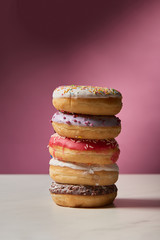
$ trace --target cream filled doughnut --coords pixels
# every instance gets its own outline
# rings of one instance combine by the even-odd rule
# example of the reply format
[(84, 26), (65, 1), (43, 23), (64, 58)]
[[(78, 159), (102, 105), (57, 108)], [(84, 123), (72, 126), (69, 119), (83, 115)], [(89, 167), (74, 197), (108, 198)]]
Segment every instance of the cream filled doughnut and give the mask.
[(73, 113), (87, 114), (94, 115), (115, 115), (119, 113), (122, 107), (122, 97), (121, 93), (114, 89), (108, 88), (99, 87), (87, 86), (80, 86), (73, 85), (69, 86), (61, 86), (55, 89), (53, 93), (53, 101), (52, 101), (54, 106), (57, 110), (61, 110)]
[(52, 157), (58, 158), (58, 159), (70, 162), (82, 163), (91, 164), (111, 164), (116, 162), (119, 156), (120, 151), (119, 148), (118, 144), (115, 139), (99, 140), (76, 139), (66, 138), (68, 137), (62, 137), (56, 133), (51, 136), (51, 137), (49, 141), (49, 151)]
[(82, 164), (76, 164), (74, 163), (61, 161), (55, 158), (51, 158), (49, 165), (50, 163), (49, 173), (51, 178), (55, 181), (59, 183), (85, 185), (111, 185), (115, 183), (118, 179), (118, 175), (119, 171), (118, 166), (115, 164), (96, 165)]
[(121, 122), (119, 118), (114, 116), (99, 116), (85, 115), (65, 113), (58, 111), (53, 116), (51, 121), (54, 129), (59, 135), (64, 136), (70, 138), (94, 139), (103, 139), (114, 138), (118, 136), (121, 130)]
[(91, 186), (85, 185), (87, 186), (81, 185), (75, 185), (61, 184), (54, 182), (53, 182), (49, 190), (51, 194), (52, 198), (56, 204), (61, 206), (68, 207), (101, 207), (112, 203), (115, 198), (117, 194), (117, 189), (116, 185), (104, 186)]

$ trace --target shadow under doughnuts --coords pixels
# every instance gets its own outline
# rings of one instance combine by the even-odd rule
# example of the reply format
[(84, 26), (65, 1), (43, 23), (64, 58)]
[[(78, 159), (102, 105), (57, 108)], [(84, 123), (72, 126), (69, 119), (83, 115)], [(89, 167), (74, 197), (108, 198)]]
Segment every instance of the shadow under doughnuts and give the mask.
[(114, 207), (117, 208), (160, 208), (160, 199), (138, 199), (126, 198), (122, 198), (118, 199), (118, 197), (114, 202)]
[(113, 204), (112, 202), (112, 204), (97, 208), (86, 208), (89, 209), (99, 209), (116, 208), (155, 208), (159, 209), (160, 207), (160, 199), (140, 199), (126, 198), (122, 198), (120, 199), (115, 199)]

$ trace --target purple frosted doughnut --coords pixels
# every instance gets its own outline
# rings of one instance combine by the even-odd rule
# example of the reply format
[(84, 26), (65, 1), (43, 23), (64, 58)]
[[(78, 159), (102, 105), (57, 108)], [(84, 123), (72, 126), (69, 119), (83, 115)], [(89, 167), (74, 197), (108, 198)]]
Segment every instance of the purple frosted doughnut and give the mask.
[(51, 121), (53, 126), (55, 130), (59, 135), (71, 138), (95, 139), (100, 139), (113, 138), (117, 137), (120, 132), (121, 128), (121, 122), (119, 118), (114, 116), (96, 116), (90, 115), (74, 114), (61, 112), (57, 111), (53, 116)]

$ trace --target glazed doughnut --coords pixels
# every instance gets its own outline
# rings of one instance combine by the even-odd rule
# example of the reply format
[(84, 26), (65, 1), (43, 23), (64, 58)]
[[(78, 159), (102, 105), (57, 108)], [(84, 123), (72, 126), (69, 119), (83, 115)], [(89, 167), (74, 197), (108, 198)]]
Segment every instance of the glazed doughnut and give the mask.
[(52, 198), (56, 204), (61, 206), (68, 207), (101, 207), (112, 203), (114, 200), (117, 194), (117, 189), (116, 185), (104, 186), (92, 186), (74, 185), (60, 184), (53, 182), (49, 190), (51, 194)]
[(121, 123), (120, 119), (114, 116), (100, 116), (84, 115), (80, 115), (67, 113), (63, 113), (58, 111), (53, 116), (51, 121), (54, 129), (59, 135), (70, 138), (94, 139), (103, 139), (114, 138), (118, 136), (121, 130)]
[(118, 179), (118, 175), (119, 171), (118, 166), (115, 164), (96, 165), (82, 164), (77, 164), (69, 162), (65, 162), (57, 159), (53, 157), (50, 161), (50, 165), (49, 172), (51, 178), (55, 181), (59, 183), (69, 184), (92, 185), (111, 185), (115, 183)]
[(51, 137), (49, 141), (49, 151), (52, 157), (54, 157), (68, 162), (72, 162), (90, 164), (111, 164), (116, 162), (119, 156), (120, 151), (119, 148), (118, 144), (115, 139), (99, 140), (76, 139), (74, 139), (63, 137), (56, 133), (51, 136)]
[(53, 99), (52, 101), (54, 106), (57, 110), (61, 110), (73, 113), (87, 114), (94, 115), (115, 115), (119, 113), (122, 107), (122, 97), (121, 93), (114, 89), (109, 88), (111, 89), (101, 87), (85, 86), (80, 86), (73, 85), (69, 86), (62, 86), (55, 89), (53, 93)]

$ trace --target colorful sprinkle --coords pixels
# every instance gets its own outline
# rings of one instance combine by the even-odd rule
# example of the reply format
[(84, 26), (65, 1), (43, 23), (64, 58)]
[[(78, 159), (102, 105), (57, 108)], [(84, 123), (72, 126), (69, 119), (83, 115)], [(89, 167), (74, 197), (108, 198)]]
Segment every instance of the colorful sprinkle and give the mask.
[(56, 97), (56, 92), (59, 96), (61, 93), (61, 97), (62, 96), (68, 93), (72, 97), (77, 96), (75, 97), (82, 96), (84, 93), (87, 96), (92, 95), (98, 97), (107, 97), (107, 95), (116, 95), (121, 97), (121, 93), (116, 90), (112, 88), (97, 87), (91, 86), (83, 86), (75, 85), (72, 85), (68, 86), (62, 86), (58, 88), (56, 88), (54, 92), (53, 97)]

